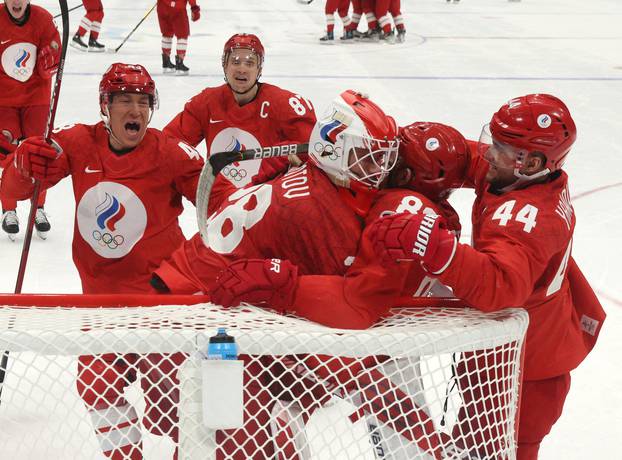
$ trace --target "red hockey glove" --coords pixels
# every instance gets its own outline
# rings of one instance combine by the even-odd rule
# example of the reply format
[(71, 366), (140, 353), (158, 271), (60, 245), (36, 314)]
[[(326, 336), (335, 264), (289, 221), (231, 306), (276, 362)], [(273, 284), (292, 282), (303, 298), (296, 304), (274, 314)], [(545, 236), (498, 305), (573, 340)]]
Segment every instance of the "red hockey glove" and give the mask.
[(451, 262), (455, 252), (457, 241), (453, 233), (448, 230), (444, 219), (439, 216), (420, 213), (416, 214), (403, 213), (388, 216), (377, 220), (370, 225), (369, 234), (374, 250), (384, 263), (394, 262), (399, 259), (419, 261), (424, 269), (431, 274), (441, 274)]
[(37, 58), (37, 70), (40, 76), (45, 79), (49, 79), (57, 72), (60, 59), (60, 50), (56, 42), (51, 42), (53, 43), (39, 50)]
[(199, 20), (201, 15), (200, 12), (200, 7), (199, 5), (195, 5), (191, 7), (191, 19), (194, 23), (195, 22)]
[(17, 171), (25, 177), (54, 183), (63, 178), (65, 174), (57, 160), (62, 153), (60, 146), (53, 141), (50, 146), (42, 136), (26, 138), (15, 150), (15, 156), (14, 160)]
[(228, 307), (236, 306), (243, 302), (254, 304), (265, 304), (280, 311), (284, 311), (292, 305), (297, 285), (297, 266), (286, 260), (274, 259), (242, 259), (232, 263), (223, 271), (219, 275), (210, 291), (210, 296), (213, 303)]

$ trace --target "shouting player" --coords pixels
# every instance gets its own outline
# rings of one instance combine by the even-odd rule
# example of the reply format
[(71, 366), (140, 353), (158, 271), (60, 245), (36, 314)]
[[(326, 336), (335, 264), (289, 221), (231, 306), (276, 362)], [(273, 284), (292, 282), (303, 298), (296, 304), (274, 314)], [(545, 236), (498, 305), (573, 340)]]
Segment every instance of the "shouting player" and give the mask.
[[(55, 130), (52, 146), (41, 137), (28, 137), (15, 151), (16, 162), (7, 171), (15, 178), (18, 172), (27, 177), (26, 184), (31, 184), (30, 178), (41, 180), (43, 187), (50, 187), (68, 175), (72, 176), (76, 207), (73, 247), (73, 259), (82, 281), (82, 292), (93, 294), (120, 293), (149, 293), (151, 272), (185, 240), (177, 219), (183, 210), (182, 196), (193, 202), (203, 161), (193, 148), (148, 126), (158, 101), (155, 83), (144, 66), (115, 63), (104, 73), (99, 86), (101, 122), (95, 125), (75, 124)], [(110, 458), (142, 459), (141, 423), (134, 408), (123, 397), (124, 388), (137, 379), (138, 370), (142, 375), (147, 406), (142, 424), (153, 433), (177, 438), (177, 429), (170, 414), (175, 399), (174, 371), (183, 359), (181, 354), (168, 355), (152, 354), (144, 356), (106, 354), (79, 357), (78, 390), (87, 407), (103, 452)]]

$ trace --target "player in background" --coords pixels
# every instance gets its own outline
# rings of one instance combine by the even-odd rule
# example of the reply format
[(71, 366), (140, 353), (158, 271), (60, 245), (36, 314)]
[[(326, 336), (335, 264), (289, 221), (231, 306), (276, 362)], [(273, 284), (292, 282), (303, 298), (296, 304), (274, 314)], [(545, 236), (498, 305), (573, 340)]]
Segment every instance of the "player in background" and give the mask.
[[(572, 240), (575, 218), (568, 187), (568, 175), (561, 169), (576, 138), (575, 124), (566, 105), (556, 97), (545, 94), (532, 94), (513, 99), (499, 109), (485, 127), (474, 151), (465, 179), (477, 191), (472, 213), (473, 225), (472, 246), (460, 244), (441, 218), (422, 215), (400, 214), (385, 217), (373, 224), (370, 233), (377, 254), (388, 264), (400, 259), (415, 260), (431, 275), (453, 289), (454, 294), (481, 311), (494, 311), (509, 307), (522, 307), (528, 311), (530, 319), (527, 333), (518, 432), (518, 459), (537, 459), (540, 443), (560, 416), (570, 385), (570, 371), (579, 365), (593, 347), (605, 317), (602, 307), (571, 256)], [(485, 360), (492, 364), (495, 356), (464, 354), (458, 365), (458, 382), (464, 403), (454, 435), (472, 431), (474, 426), (487, 426), (503, 415), (490, 408), (475, 407), (470, 403), (487, 389), (485, 371), (472, 372), (474, 364)], [(474, 446), (496, 440), (473, 439)], [(476, 419), (475, 414), (484, 411), (485, 415)], [(472, 452), (478, 457), (484, 452)]]
[[(73, 247), (73, 259), (82, 281), (82, 293), (95, 294), (122, 293), (150, 293), (151, 272), (185, 240), (177, 219), (183, 210), (182, 197), (193, 202), (203, 161), (193, 148), (148, 126), (158, 101), (155, 83), (144, 66), (115, 63), (104, 74), (99, 85), (101, 122), (94, 125), (75, 124), (54, 131), (52, 147), (41, 137), (29, 137), (14, 152), (16, 162), (7, 171), (13, 174), (41, 180), (43, 187), (51, 187), (67, 175), (72, 176), (76, 207)], [(149, 391), (145, 396), (147, 406), (142, 423), (153, 433), (177, 438), (177, 430), (170, 418), (174, 387), (170, 379), (183, 358), (181, 354), (168, 355), (152, 354), (144, 356), (107, 354), (79, 357), (78, 391), (87, 407), (103, 452), (110, 458), (142, 459), (141, 424), (134, 409), (123, 397), (124, 388), (135, 380), (138, 369)]]
[[(43, 135), (46, 128), (51, 96), (51, 79), (57, 70), (60, 57), (60, 38), (49, 12), (39, 6), (31, 5), (29, 0), (5, 0), (0, 7), (0, 54), (1, 58), (0, 73), (0, 151), (0, 169), (6, 168), (13, 158), (11, 154), (18, 142), (25, 137)], [(19, 222), (16, 210), (17, 202), (5, 193), (4, 178), (0, 184), (0, 199), (2, 206), (2, 228), (12, 240), (19, 231)], [(35, 217), (35, 229), (43, 239), (50, 229), (50, 224), (44, 211), (45, 193), (41, 193), (37, 205), (37, 211)]]
[(319, 39), (322, 43), (329, 44), (334, 43), (334, 28), (335, 24), (334, 13), (337, 11), (344, 27), (344, 39), (348, 39), (352, 37), (351, 26), (351, 20), (348, 13), (350, 5), (350, 0), (326, 0), (325, 9), (326, 25), (326, 35), (325, 35)]
[[(208, 87), (190, 99), (184, 107), (164, 129), (164, 133), (181, 138), (194, 147), (204, 140), (208, 156), (215, 152), (232, 151), (286, 144), (307, 143), (316, 119), (314, 109), (310, 101), (302, 96), (268, 83), (259, 82), (264, 64), (264, 47), (257, 36), (250, 34), (235, 34), (225, 42), (222, 57), (225, 84), (217, 87)], [(231, 192), (248, 184), (259, 176), (263, 180), (274, 177), (278, 172), (282, 172), (290, 164), (287, 157), (235, 163), (225, 168), (216, 180), (210, 199), (212, 210)]]
[[(82, 0), (86, 13), (82, 19), (78, 29), (74, 35), (70, 44), (73, 47), (81, 51), (98, 52), (105, 52), (105, 46), (97, 40), (101, 30), (101, 25), (104, 15), (103, 7), (101, 0)], [(89, 32), (88, 45), (85, 41), (87, 32)]]
[[(392, 44), (396, 42), (401, 43), (405, 42), (405, 35), (406, 31), (403, 18), (401, 11), (401, 0), (362, 0), (368, 23), (368, 31), (360, 37), (362, 41), (376, 42), (383, 40), (387, 43)], [(391, 16), (395, 25), (395, 31), (391, 26)]]
[[(200, 7), (195, 0), (157, 0), (157, 7), (158, 20), (162, 37), (161, 45), (162, 51), (162, 65), (164, 73), (169, 73), (176, 72), (177, 75), (188, 75), (189, 69), (184, 63), (184, 59), (187, 51), (188, 41), (190, 30), (187, 12), (186, 4), (190, 4), (191, 14), (191, 19), (194, 23), (199, 20), (201, 15), (200, 11)], [(175, 63), (171, 62), (171, 57), (173, 42), (173, 36), (177, 38), (176, 46)]]

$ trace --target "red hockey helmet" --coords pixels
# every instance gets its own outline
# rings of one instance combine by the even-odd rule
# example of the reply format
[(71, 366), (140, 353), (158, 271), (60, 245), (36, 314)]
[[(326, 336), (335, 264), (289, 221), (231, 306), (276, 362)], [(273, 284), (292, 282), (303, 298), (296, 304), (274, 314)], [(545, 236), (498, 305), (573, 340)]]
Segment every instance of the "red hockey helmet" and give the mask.
[(252, 52), (257, 55), (259, 63), (259, 68), (261, 69), (263, 65), (265, 51), (261, 42), (256, 35), (252, 34), (240, 33), (242, 34), (236, 34), (228, 39), (224, 46), (222, 57), (222, 66), (224, 68), (230, 53), (235, 49), (248, 49)]
[(100, 104), (108, 103), (112, 95), (116, 93), (137, 93), (146, 94), (150, 96), (152, 110), (158, 107), (158, 100), (156, 87), (154, 81), (143, 65), (135, 64), (113, 63), (103, 75), (99, 86), (100, 100)]
[(409, 184), (413, 189), (422, 193), (432, 199), (445, 198), (449, 191), (460, 186), (463, 181), (464, 175), (468, 166), (468, 146), (464, 137), (455, 129), (449, 126), (438, 123), (426, 122), (416, 122), (399, 129), (400, 145), (400, 154), (408, 167), (412, 170), (413, 176)]
[(309, 145), (309, 153), (311, 160), (327, 173), (336, 183), (351, 188), (353, 181), (368, 187), (379, 187), (396, 163), (399, 143), (397, 139), (397, 126), (393, 118), (386, 115), (380, 107), (363, 95), (352, 90), (347, 90), (334, 99), (323, 117), (318, 120), (311, 134)]
[(517, 161), (521, 161), (525, 154), (538, 151), (546, 157), (546, 167), (551, 172), (561, 168), (567, 155), (576, 139), (576, 127), (567, 107), (561, 100), (554, 96), (546, 94), (531, 94), (513, 99), (501, 107), (493, 116), (489, 125), (492, 138), (496, 141), (510, 146), (522, 152)]

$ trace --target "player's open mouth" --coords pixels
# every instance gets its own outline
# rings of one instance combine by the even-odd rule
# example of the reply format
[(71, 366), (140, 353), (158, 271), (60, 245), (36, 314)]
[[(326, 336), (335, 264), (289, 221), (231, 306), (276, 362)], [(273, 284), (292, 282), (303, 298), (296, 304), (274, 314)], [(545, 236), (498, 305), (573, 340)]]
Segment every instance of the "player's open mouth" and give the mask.
[(134, 135), (138, 134), (140, 131), (141, 126), (140, 123), (136, 122), (127, 122), (124, 127), (127, 133), (133, 136)]
[(236, 81), (245, 83), (246, 82), (248, 81), (248, 78), (243, 76), (236, 76), (235, 79)]

